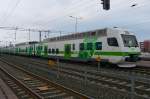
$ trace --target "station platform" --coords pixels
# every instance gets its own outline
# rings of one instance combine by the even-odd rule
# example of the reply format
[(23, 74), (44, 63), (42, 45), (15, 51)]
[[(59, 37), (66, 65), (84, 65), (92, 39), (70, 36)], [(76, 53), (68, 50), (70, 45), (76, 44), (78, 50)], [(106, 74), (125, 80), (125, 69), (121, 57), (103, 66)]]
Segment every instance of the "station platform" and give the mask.
[(150, 53), (142, 53), (142, 56), (141, 54), (140, 58), (145, 61), (150, 61)]
[(140, 61), (136, 63), (137, 67), (149, 67), (150, 69), (150, 61)]
[(150, 56), (146, 57), (141, 57), (141, 60), (148, 61), (150, 61)]
[(5, 83), (0, 77), (0, 99), (19, 99), (17, 97), (12, 91)]

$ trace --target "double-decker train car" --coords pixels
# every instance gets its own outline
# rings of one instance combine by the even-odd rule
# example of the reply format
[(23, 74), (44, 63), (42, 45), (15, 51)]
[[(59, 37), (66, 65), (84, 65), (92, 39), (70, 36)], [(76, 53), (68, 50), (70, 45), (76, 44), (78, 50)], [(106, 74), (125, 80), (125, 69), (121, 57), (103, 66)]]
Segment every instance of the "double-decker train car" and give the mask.
[(33, 42), (27, 42), (16, 44), (14, 50), (15, 48), (14, 54), (24, 55), (29, 56), (35, 55), (35, 44), (39, 43), (35, 41), (31, 41)]
[(135, 67), (135, 66), (134, 62), (138, 61), (138, 57), (140, 54), (140, 48), (139, 48), (137, 40), (134, 34), (130, 33), (130, 32), (119, 29), (111, 28), (103, 28), (105, 29), (100, 29), (84, 32), (73, 34), (66, 35), (58, 37), (49, 38), (42, 41), (43, 42), (21, 45), (16, 46), (16, 50), (15, 53), (19, 54), (23, 54), (37, 56), (53, 58), (57, 58), (70, 60), (83, 61), (87, 62), (91, 61), (95, 61), (95, 60), (100, 58), (101, 62), (106, 62), (116, 64), (121, 67)]

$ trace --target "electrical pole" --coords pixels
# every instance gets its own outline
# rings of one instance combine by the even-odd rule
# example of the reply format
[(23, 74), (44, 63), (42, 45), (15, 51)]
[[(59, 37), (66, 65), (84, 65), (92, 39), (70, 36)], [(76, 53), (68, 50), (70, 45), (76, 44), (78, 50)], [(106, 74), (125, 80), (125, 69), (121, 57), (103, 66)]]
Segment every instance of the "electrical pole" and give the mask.
[(16, 39), (16, 37), (17, 33), (16, 35), (18, 28), (16, 26), (15, 31), (15, 44), (16, 42), (17, 37)]
[[(0, 57), (2, 54), (2, 46), (0, 46)], [(2, 42), (1, 40), (0, 43)]]
[(60, 38), (62, 34), (62, 31), (60, 31)]
[(48, 31), (48, 39), (50, 36), (50, 31), (48, 29), (47, 33)]
[(29, 32), (29, 39), (28, 37), (30, 43), (30, 29), (28, 30)]
[(39, 42), (41, 42), (41, 37), (42, 39), (41, 35), (41, 32), (43, 31), (39, 31)]
[(74, 16), (76, 17), (72, 16), (68, 16), (75, 19), (75, 33), (77, 33), (78, 26), (77, 28), (78, 24), (78, 20), (80, 19), (81, 20), (83, 18), (79, 17)]
[(16, 26), (15, 31), (15, 46), (14, 47), (16, 51), (16, 38), (17, 40), (16, 35), (18, 28)]
[(75, 21), (76, 19), (75, 28), (75, 33), (77, 33), (77, 29), (78, 19), (76, 16)]

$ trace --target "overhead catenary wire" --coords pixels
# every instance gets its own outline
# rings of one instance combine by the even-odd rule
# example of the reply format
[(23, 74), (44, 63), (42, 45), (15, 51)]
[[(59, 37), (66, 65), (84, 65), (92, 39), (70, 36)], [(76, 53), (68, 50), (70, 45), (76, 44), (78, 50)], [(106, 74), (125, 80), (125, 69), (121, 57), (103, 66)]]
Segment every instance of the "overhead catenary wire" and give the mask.
[[(92, 6), (90, 4), (86, 6), (84, 5), (84, 6), (81, 6), (81, 9), (83, 7), (83, 10), (89, 7), (89, 6)], [(71, 9), (70, 10), (71, 12), (68, 13), (68, 11), (66, 11), (68, 13), (67, 15), (69, 15), (69, 13), (74, 13), (74, 12), (77, 12), (77, 10), (75, 8), (73, 8), (74, 10), (73, 12)], [(82, 3), (79, 3), (79, 6), (82, 5)], [(50, 23), (51, 21), (49, 21), (45, 23)], [(54, 18), (56, 21), (57, 19)], [(25, 30), (22, 30), (22, 31), (25, 31)], [(136, 0), (134, 0), (135, 2)], [(88, 4), (87, 2), (86, 4)], [(135, 8), (137, 8), (136, 6)], [(84, 3), (85, 1), (83, 2)], [(68, 8), (69, 11), (69, 8)], [(66, 9), (64, 10), (65, 11)], [(59, 17), (60, 18), (61, 16)], [(79, 8), (80, 9), (80, 7)], [(86, 11), (87, 12), (87, 10)], [(93, 4), (93, 3), (92, 4)], [(78, 8), (78, 7), (77, 7)], [(89, 11), (89, 10), (88, 10)], [(63, 12), (62, 12), (63, 13)], [(56, 17), (57, 18), (57, 17)], [(52, 19), (53, 20), (53, 19)]]
[(3, 20), (6, 16), (10, 8), (10, 4), (11, 6), (14, 1), (10, 0), (7, 4), (7, 8), (6, 6), (4, 10), (5, 14), (4, 12), (0, 17), (0, 22), (1, 24)]
[[(50, 19), (50, 17), (44, 18), (44, 20), (48, 20), (45, 24), (48, 24), (52, 22), (57, 21), (58, 19), (64, 18), (70, 16), (72, 14), (79, 11), (77, 9), (83, 10), (92, 7), (92, 4), (94, 6), (93, 4), (96, 2), (85, 3), (85, 2), (80, 4), (80, 5), (74, 7), (71, 7), (71, 8), (65, 9), (61, 11), (59, 14), (60, 15)], [(42, 20), (37, 20), (37, 21), (42, 21)], [(86, 1), (87, 2), (87, 1)]]
[(21, 1), (22, 0), (17, 0), (17, 1), (14, 6), (7, 15), (7, 17), (6, 15), (1, 24), (3, 24), (7, 22), (9, 18), (14, 12)]
[(10, 27), (0, 26), (0, 29), (5, 30), (10, 30), (15, 31), (13, 30), (18, 31), (24, 31), (29, 32), (30, 29), (30, 32), (35, 32), (39, 33), (39, 32), (43, 33), (47, 32), (50, 37), (50, 33), (51, 35), (52, 33), (58, 36), (61, 31), (62, 34), (68, 31), (53, 30), (47, 29), (43, 30), (45, 29), (38, 29), (28, 28), (14, 27)]
[[(92, 3), (92, 5), (91, 4), (86, 6), (86, 4), (83, 4), (85, 6), (77, 7), (77, 8), (74, 8), (69, 10), (69, 8), (68, 9), (69, 11), (66, 10), (66, 9), (65, 10), (61, 11), (62, 13), (62, 14), (54, 18), (48, 18), (47, 20), (49, 21), (45, 22), (44, 24), (48, 24), (53, 22), (58, 23), (56, 21), (60, 19), (61, 20), (63, 18), (67, 17), (68, 15), (70, 15), (74, 13), (75, 14), (77, 12), (78, 13), (79, 11), (77, 9), (80, 9), (80, 11), (82, 10), (83, 12), (85, 9), (89, 9), (90, 8), (90, 6), (93, 7), (94, 6), (94, 3)], [(90, 10), (86, 10), (86, 13), (92, 10), (91, 9)], [(118, 9), (119, 6), (118, 5), (116, 9)], [(66, 13), (64, 14), (64, 11), (68, 13)], [(121, 6), (121, 4), (119, 4)], [(130, 5), (128, 7), (130, 7)], [(137, 8), (136, 6), (135, 8)], [(138, 7), (138, 8), (140, 8)], [(71, 11), (69, 12), (69, 11)], [(49, 19), (51, 19), (49, 20)], [(93, 6), (92, 5), (93, 5)], [(38, 21), (39, 21), (39, 20)]]

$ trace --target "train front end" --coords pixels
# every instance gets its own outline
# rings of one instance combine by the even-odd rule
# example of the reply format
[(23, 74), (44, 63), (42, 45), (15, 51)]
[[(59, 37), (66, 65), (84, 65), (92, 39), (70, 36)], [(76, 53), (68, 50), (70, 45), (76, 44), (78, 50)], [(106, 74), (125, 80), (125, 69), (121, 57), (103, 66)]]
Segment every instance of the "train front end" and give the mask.
[(121, 35), (121, 40), (123, 41), (119, 43), (123, 43), (120, 45), (122, 45), (121, 49), (123, 53), (123, 60), (124, 62), (118, 64), (119, 67), (136, 67), (136, 62), (140, 60), (139, 57), (140, 53), (140, 49), (137, 41), (136, 36), (131, 33), (127, 31), (124, 31), (124, 33), (119, 35)]

